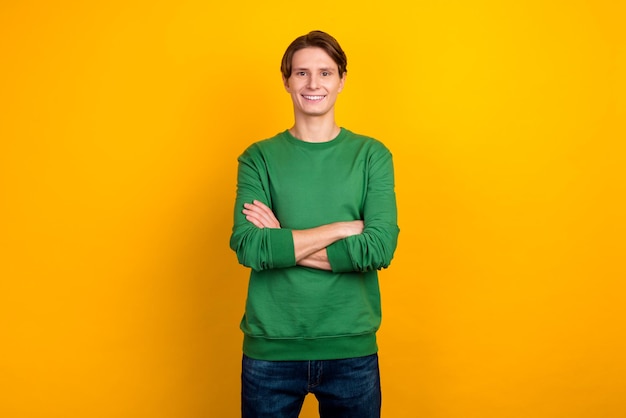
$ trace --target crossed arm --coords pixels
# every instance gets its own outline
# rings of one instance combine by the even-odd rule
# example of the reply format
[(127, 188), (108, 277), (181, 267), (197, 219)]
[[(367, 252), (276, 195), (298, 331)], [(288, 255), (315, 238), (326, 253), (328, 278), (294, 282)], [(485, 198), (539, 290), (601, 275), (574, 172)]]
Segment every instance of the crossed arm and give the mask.
[[(294, 246), (296, 264), (303, 266), (324, 270), (332, 270), (327, 256), (326, 247), (334, 242), (353, 235), (357, 235), (363, 232), (364, 224), (362, 220), (338, 222), (323, 225), (309, 229), (292, 231)], [(259, 228), (281, 228), (280, 223), (270, 208), (258, 200), (255, 200), (251, 203), (245, 203), (242, 213), (245, 215), (247, 220)]]

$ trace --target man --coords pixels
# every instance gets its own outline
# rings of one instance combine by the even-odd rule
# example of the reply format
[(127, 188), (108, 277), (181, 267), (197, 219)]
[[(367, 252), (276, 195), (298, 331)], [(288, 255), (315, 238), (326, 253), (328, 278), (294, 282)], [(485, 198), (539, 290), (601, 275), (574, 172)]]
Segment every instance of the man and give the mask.
[(346, 81), (347, 61), (345, 54), (335, 39), (322, 31), (313, 31), (294, 40), (283, 55), (281, 67), (284, 86), (293, 102), (295, 124), (291, 128), (271, 138), (252, 144), (239, 158), (238, 180), (234, 225), (230, 243), (240, 263), (251, 268), (246, 309), (241, 325), (244, 335), (242, 371), (242, 414), (244, 418), (259, 417), (277, 418), (298, 416), (307, 393), (312, 393), (318, 398), (320, 417), (379, 417), (381, 401), (376, 335), (381, 319), (380, 299), (377, 270), (389, 266), (396, 247), (398, 234), (392, 156), (381, 142), (339, 127), (335, 121), (335, 102)]

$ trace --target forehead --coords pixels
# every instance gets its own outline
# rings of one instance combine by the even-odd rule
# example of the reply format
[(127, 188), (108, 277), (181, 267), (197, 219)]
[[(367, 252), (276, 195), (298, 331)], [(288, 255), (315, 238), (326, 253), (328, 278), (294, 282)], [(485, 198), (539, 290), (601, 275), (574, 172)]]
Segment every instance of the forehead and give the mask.
[(294, 53), (292, 60), (292, 66), (294, 69), (299, 68), (305, 68), (309, 69), (314, 68), (328, 68), (338, 70), (338, 65), (323, 49), (316, 47), (308, 47), (299, 50)]

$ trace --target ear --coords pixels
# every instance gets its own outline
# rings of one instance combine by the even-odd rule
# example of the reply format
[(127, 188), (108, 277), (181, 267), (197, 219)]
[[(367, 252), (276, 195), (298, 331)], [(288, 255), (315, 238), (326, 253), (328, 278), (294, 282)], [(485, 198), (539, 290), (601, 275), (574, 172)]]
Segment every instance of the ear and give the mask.
[(289, 82), (290, 81), (283, 76), (282, 77), (283, 84), (288, 93), (289, 92), (290, 92)]
[(341, 92), (343, 90), (345, 82), (347, 77), (347, 73), (345, 71), (342, 75), (341, 80), (340, 78), (340, 83), (339, 87), (338, 92)]

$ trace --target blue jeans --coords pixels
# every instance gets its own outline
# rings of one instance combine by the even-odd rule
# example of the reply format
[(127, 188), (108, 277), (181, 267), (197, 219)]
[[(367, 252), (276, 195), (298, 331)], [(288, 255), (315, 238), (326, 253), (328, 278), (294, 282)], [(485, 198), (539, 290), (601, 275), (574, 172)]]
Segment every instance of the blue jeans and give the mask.
[(294, 418), (298, 417), (306, 395), (313, 392), (319, 403), (320, 418), (379, 418), (381, 406), (380, 376), (377, 354), (364, 357), (336, 360), (308, 361), (265, 361), (252, 359), (244, 355), (242, 362), (242, 418)]

